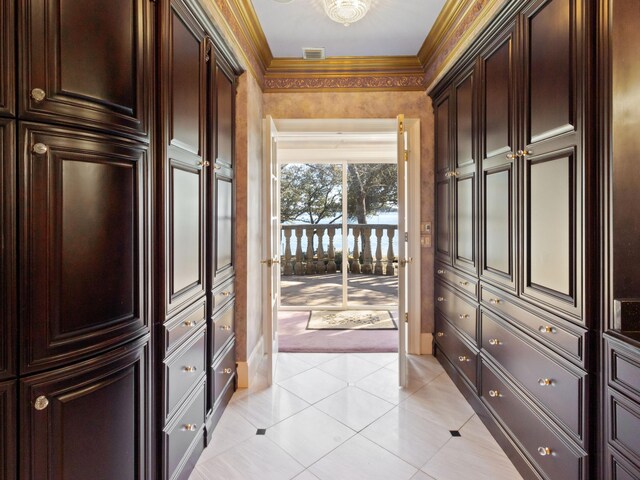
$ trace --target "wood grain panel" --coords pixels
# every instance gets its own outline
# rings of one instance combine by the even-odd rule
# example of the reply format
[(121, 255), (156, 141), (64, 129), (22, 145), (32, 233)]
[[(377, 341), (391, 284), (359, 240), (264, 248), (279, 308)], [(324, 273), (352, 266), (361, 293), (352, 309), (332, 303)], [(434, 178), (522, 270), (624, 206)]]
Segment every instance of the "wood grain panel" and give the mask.
[(15, 480), (17, 477), (16, 461), (17, 447), (17, 427), (16, 422), (18, 414), (16, 402), (17, 398), (17, 390), (15, 381), (0, 383), (0, 479), (7, 480)]
[(0, 0), (0, 106), (0, 115), (5, 116), (15, 116), (15, 90), (16, 86), (15, 69), (15, 43), (14, 0)]

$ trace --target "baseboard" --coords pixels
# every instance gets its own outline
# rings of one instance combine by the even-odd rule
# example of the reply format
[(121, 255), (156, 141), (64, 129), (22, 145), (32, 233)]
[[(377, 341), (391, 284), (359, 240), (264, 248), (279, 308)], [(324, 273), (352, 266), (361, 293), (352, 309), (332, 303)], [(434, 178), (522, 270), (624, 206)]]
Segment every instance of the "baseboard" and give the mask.
[(261, 337), (246, 361), (237, 362), (237, 370), (238, 388), (248, 388), (255, 377), (264, 355), (264, 346), (263, 337)]
[(433, 355), (433, 333), (421, 333), (420, 338), (420, 355)]

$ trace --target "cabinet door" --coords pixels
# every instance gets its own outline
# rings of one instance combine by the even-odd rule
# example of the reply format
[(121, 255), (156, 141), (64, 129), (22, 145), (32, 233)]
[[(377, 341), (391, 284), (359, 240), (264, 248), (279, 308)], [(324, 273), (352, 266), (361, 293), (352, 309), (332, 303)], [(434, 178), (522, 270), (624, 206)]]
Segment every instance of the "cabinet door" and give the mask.
[(106, 4), (101, 0), (19, 0), (21, 28), (20, 51), (21, 69), (20, 112), (21, 118), (60, 122), (144, 137), (148, 131), (148, 118), (149, 94), (153, 80), (150, 66), (152, 61), (150, 45), (152, 34), (151, 2), (147, 0), (112, 0)]
[(477, 206), (476, 153), (476, 136), (474, 132), (476, 128), (475, 85), (475, 74), (471, 71), (454, 84), (454, 105), (453, 110), (455, 130), (453, 158), (455, 166), (455, 174), (453, 184), (454, 191), (453, 240), (453, 262), (455, 266), (467, 271), (473, 275), (477, 274), (476, 215)]
[(235, 222), (234, 187), (233, 169), (221, 167), (214, 172), (213, 191), (214, 198), (212, 227), (213, 231), (213, 250), (211, 271), (213, 276), (212, 288), (216, 286), (222, 281), (232, 275), (234, 271), (234, 244)]
[(581, 321), (583, 281), (582, 277), (583, 211), (583, 150), (581, 137), (583, 82), (583, 59), (585, 44), (583, 37), (584, 7), (575, 0), (536, 0), (523, 12), (524, 36), (524, 120), (525, 148), (522, 154), (524, 169), (523, 272), (521, 295), (555, 310), (561, 310)]
[(480, 107), (481, 125), (480, 129), (482, 160), (481, 177), (480, 237), (481, 261), (480, 274), (482, 279), (515, 293), (517, 277), (517, 193), (517, 165), (515, 161), (515, 113), (514, 102), (515, 94), (514, 67), (514, 24), (510, 24), (502, 35), (480, 55), (480, 69), (482, 77), (480, 88)]
[(223, 165), (233, 168), (234, 162), (234, 135), (235, 113), (235, 86), (234, 77), (229, 68), (218, 60), (215, 66), (216, 115), (216, 149), (215, 162), (219, 165)]
[(17, 435), (16, 420), (17, 416), (16, 399), (16, 385), (14, 381), (8, 382), (0, 383), (0, 479), (5, 480), (14, 480), (17, 478), (16, 473), (16, 449)]
[(20, 304), (22, 316), (21, 343), (21, 371), (26, 373), (66, 363), (135, 338), (148, 331), (147, 299), (148, 235), (149, 221), (147, 207), (147, 147), (132, 141), (124, 141), (112, 136), (87, 134), (78, 131), (22, 122), (20, 127), (21, 151), (19, 178), (22, 189), (20, 193), (20, 270), (21, 274)]
[(14, 27), (15, 23), (14, 18), (14, 0), (0, 0), (0, 115), (15, 116), (15, 72)]
[(15, 217), (16, 209), (15, 148), (15, 121), (0, 119), (0, 199), (1, 203), (0, 218), (0, 237), (2, 241), (2, 254), (0, 261), (0, 380), (15, 375), (15, 353), (16, 338), (15, 333), (17, 329), (16, 316), (16, 297), (17, 293), (16, 276), (16, 221)]
[(436, 258), (445, 263), (451, 264), (451, 203), (450, 170), (452, 165), (450, 156), (451, 146), (451, 134), (450, 95), (447, 93), (435, 101), (435, 157), (436, 169), (435, 201), (436, 221), (435, 225), (436, 235)]
[(21, 430), (20, 449), (21, 478), (44, 480), (134, 480), (150, 478), (149, 463), (150, 445), (149, 430), (151, 426), (149, 412), (150, 403), (149, 352), (148, 336), (140, 340), (104, 355), (71, 367), (29, 377), (20, 382), (20, 426)]
[(173, 2), (169, 8), (167, 25), (168, 53), (164, 67), (168, 88), (165, 108), (167, 109), (166, 121), (167, 157), (165, 163), (167, 184), (166, 189), (166, 281), (166, 311), (169, 316), (182, 305), (195, 301), (205, 293), (205, 221), (206, 217), (204, 159), (204, 134), (206, 94), (206, 39), (203, 31), (180, 2)]

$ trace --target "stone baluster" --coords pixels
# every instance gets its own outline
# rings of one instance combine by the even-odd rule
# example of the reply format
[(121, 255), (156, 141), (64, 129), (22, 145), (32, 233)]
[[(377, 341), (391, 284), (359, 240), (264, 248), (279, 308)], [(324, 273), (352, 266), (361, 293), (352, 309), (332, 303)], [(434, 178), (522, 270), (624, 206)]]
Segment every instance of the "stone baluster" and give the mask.
[(295, 275), (303, 275), (304, 273), (303, 257), (302, 248), (302, 244), (301, 240), (302, 240), (303, 229), (300, 227), (295, 227), (296, 242), (297, 240), (294, 270)]
[(382, 245), (381, 247), (383, 232), (384, 234), (384, 229), (379, 227), (375, 229), (377, 241), (376, 250), (376, 258), (375, 267), (374, 271), (375, 275), (383, 275), (382, 252)]
[(285, 249), (284, 256), (283, 275), (285, 276), (289, 276), (293, 274), (293, 267), (291, 261), (292, 257), (291, 250), (291, 239), (292, 233), (291, 229), (283, 229), (285, 240)]
[(335, 250), (333, 240), (335, 233), (336, 227), (328, 227), (327, 232), (329, 238), (328, 249), (328, 256), (327, 273), (337, 273), (337, 266), (335, 260)]
[(316, 272), (323, 275), (326, 271), (324, 260), (325, 258), (324, 253), (323, 240), (324, 232), (324, 228), (319, 227), (317, 230), (318, 245), (317, 250), (317, 257)]
[(395, 233), (395, 227), (388, 227), (387, 230), (388, 243), (387, 258), (386, 271), (386, 275), (391, 276), (395, 275), (394, 263), (394, 259), (393, 240)]
[(314, 263), (314, 252), (313, 248), (314, 240), (313, 241), (314, 233), (314, 228), (306, 228), (307, 245), (306, 258), (306, 263), (305, 274), (314, 274), (316, 270)]
[(369, 227), (362, 228), (364, 240), (363, 262), (362, 269), (362, 273), (367, 274), (373, 274), (371, 243), (371, 228)]
[(359, 260), (360, 252), (359, 254), (360, 232), (360, 227), (353, 227), (354, 242), (353, 257), (353, 262), (351, 266), (351, 272), (357, 274), (361, 273), (360, 261)]

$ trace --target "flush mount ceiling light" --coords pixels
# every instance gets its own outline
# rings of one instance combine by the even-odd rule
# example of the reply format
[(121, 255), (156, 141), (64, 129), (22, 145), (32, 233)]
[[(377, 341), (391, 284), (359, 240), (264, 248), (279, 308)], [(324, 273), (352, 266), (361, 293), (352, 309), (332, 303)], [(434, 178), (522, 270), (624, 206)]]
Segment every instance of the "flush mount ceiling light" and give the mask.
[(356, 22), (364, 17), (370, 8), (371, 0), (323, 0), (325, 11), (329, 18), (334, 21), (342, 24), (346, 26)]

